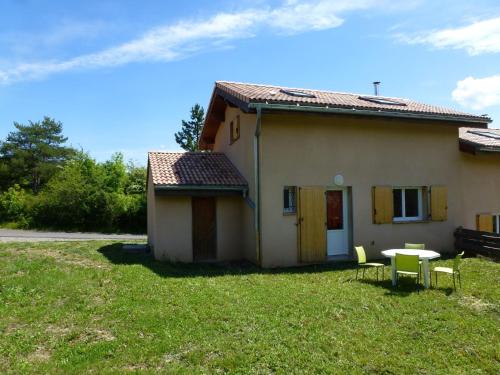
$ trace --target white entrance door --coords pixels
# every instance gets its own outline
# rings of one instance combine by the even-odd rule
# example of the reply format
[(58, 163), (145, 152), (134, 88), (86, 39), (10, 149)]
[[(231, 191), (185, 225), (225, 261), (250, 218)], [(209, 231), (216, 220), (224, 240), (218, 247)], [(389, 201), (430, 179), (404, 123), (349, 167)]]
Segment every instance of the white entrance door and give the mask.
[(340, 189), (336, 190), (329, 190), (326, 192), (327, 210), (327, 255), (331, 256), (336, 255), (347, 255), (349, 250), (348, 247), (349, 230), (347, 189)]

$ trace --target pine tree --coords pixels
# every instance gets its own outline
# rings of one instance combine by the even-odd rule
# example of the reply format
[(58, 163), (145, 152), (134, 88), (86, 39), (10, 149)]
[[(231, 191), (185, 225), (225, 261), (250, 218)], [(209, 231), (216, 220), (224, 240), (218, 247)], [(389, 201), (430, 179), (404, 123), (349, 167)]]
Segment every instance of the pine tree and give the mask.
[(42, 121), (35, 122), (29, 121), (29, 125), (25, 125), (15, 122), (13, 123), (17, 131), (10, 132), (4, 142), (0, 142), (0, 171), (2, 175), (2, 185), (10, 186), (17, 183), (22, 186), (29, 186), (35, 193), (39, 191), (40, 186), (49, 180), (66, 160), (74, 154), (74, 149), (63, 146), (68, 139), (62, 135), (62, 123), (48, 117), (44, 117)]
[(200, 148), (198, 144), (202, 129), (204, 120), (204, 109), (199, 104), (195, 104), (191, 109), (191, 115), (189, 121), (182, 120), (182, 126), (181, 131), (175, 133), (175, 139), (177, 143), (181, 146), (181, 148), (187, 151), (196, 151)]

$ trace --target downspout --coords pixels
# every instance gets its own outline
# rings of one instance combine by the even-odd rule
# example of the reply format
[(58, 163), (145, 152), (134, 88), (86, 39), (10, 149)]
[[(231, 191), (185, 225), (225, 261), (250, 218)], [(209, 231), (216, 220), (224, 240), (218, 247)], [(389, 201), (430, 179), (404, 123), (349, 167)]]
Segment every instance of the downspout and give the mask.
[(260, 153), (261, 145), (260, 147), (261, 125), (261, 117), (262, 111), (260, 106), (257, 106), (256, 109), (257, 117), (256, 124), (256, 128), (254, 138), (254, 164), (255, 200), (254, 221), (256, 240), (255, 244), (256, 250), (256, 260), (258, 265), (262, 265), (261, 242), (261, 211), (260, 188)]

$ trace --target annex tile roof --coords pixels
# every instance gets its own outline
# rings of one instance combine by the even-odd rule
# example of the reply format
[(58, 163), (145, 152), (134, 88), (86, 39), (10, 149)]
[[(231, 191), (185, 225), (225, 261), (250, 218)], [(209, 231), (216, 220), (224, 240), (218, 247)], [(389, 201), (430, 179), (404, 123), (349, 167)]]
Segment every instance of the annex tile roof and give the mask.
[(469, 144), (480, 150), (487, 151), (500, 151), (500, 129), (496, 129), (486, 128), (483, 129), (463, 127), (459, 129), (459, 138), (461, 142), (464, 142)]
[(247, 187), (247, 182), (237, 169), (223, 153), (209, 152), (148, 152), (149, 167), (151, 172), (154, 185), (167, 187), (198, 186), (212, 187), (216, 186), (231, 187)]
[(410, 99), (346, 93), (318, 90), (291, 88), (279, 86), (221, 81), (216, 81), (216, 89), (235, 98), (239, 101), (248, 104), (253, 103), (286, 104), (328, 107), (386, 112), (393, 112), (410, 113), (419, 115), (438, 115), (442, 117), (487, 123), (492, 121), (487, 117), (466, 113), (448, 108), (421, 103)]

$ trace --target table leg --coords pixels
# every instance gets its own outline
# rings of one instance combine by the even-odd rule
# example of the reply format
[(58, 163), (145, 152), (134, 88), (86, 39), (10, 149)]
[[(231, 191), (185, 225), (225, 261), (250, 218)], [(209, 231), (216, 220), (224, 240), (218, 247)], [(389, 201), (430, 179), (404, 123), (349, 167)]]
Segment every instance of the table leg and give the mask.
[(425, 288), (429, 288), (429, 283), (430, 285), (429, 278), (429, 260), (427, 259), (422, 259), (422, 266), (423, 272), (424, 286)]
[(396, 286), (396, 270), (395, 261), (395, 257), (391, 257), (391, 275), (392, 285), (395, 286)]

